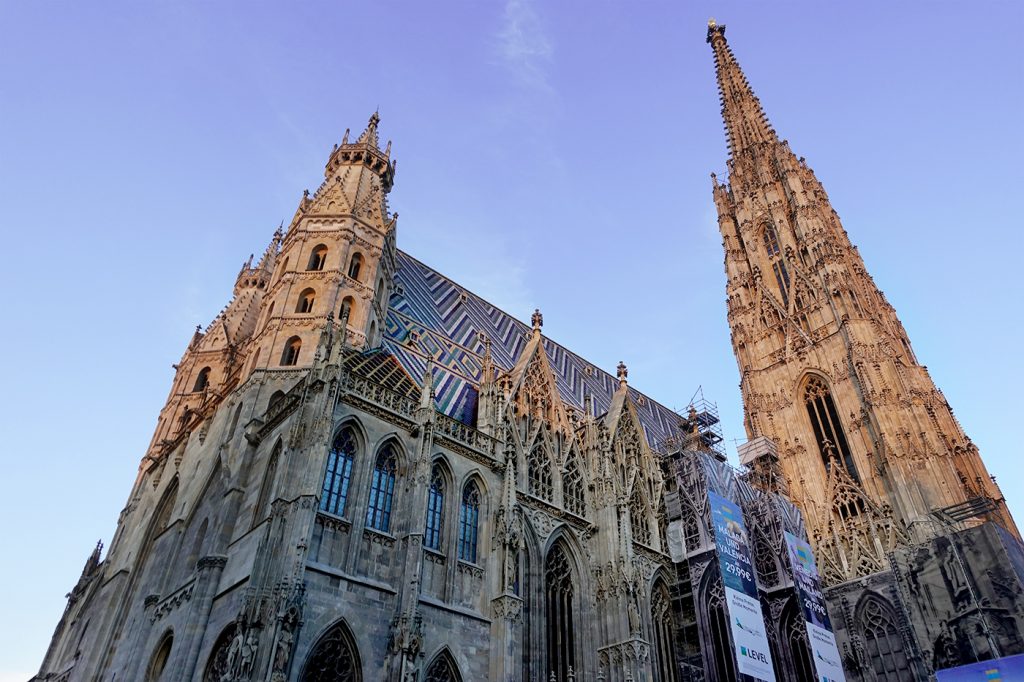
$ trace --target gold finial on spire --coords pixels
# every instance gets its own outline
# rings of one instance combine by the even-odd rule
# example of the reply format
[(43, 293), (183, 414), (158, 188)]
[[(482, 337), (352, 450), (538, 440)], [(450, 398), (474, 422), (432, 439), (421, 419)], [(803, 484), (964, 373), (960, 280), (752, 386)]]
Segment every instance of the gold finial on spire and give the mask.
[(716, 21), (715, 21), (714, 17), (710, 17), (708, 21), (708, 27), (712, 29), (716, 27), (717, 25)]

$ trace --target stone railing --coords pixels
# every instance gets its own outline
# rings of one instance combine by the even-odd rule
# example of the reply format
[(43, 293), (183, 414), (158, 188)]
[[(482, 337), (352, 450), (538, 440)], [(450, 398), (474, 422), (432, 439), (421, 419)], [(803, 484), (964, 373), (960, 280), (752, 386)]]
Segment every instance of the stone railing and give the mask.
[(341, 378), (341, 389), (338, 400), (341, 401), (346, 394), (353, 394), (367, 401), (411, 419), (416, 408), (416, 401), (402, 394), (363, 377), (358, 376), (345, 372)]
[(447, 438), (484, 453), (491, 458), (495, 458), (497, 454), (497, 448), (498, 440), (462, 422), (440, 412), (436, 412), (434, 416), (435, 422), (435, 435)]

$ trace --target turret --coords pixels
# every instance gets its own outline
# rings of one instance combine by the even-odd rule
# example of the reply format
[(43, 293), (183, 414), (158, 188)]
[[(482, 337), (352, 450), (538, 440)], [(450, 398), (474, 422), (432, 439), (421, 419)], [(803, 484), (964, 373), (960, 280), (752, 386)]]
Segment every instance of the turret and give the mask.
[(367, 127), (355, 142), (350, 142), (347, 130), (340, 145), (334, 145), (325, 167), (325, 180), (313, 194), (305, 191), (281, 244), (258, 328), (250, 369), (272, 369), (309, 366), (320, 330), (330, 315), (346, 324), (344, 343), (353, 348), (371, 348), (380, 344), (395, 267), (395, 234), (397, 215), (388, 211), (387, 195), (393, 185), (395, 165), (390, 156), (390, 141), (383, 152), (378, 145), (379, 114), (373, 113)]

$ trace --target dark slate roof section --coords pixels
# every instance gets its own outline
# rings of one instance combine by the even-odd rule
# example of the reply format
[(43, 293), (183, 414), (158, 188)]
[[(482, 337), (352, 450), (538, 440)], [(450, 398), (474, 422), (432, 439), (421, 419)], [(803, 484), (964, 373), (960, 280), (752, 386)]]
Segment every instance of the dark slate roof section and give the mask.
[(418, 397), (420, 393), (419, 383), (410, 377), (404, 367), (393, 354), (382, 348), (361, 352), (355, 352), (346, 357), (343, 364), (348, 371), (367, 378), (392, 390), (410, 397)]
[[(496, 366), (505, 370), (511, 369), (522, 352), (532, 331), (531, 327), (507, 314), (404, 252), (399, 251), (397, 271), (385, 327), (385, 344), (411, 377), (422, 380), (428, 357), (434, 357), (436, 402), (439, 410), (468, 424), (475, 419), (478, 385), (481, 378), (484, 334), (492, 341), (492, 357)], [(608, 411), (618, 380), (545, 336), (543, 342), (562, 397), (570, 405), (582, 411), (585, 393), (592, 394), (596, 415)], [(630, 392), (650, 443), (655, 445), (678, 435), (679, 415), (630, 387)]]

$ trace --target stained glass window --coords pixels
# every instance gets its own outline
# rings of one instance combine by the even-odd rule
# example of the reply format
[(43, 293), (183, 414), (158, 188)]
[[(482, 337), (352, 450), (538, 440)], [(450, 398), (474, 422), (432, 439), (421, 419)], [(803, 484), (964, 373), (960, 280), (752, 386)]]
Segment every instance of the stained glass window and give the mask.
[(397, 457), (392, 446), (388, 445), (379, 452), (373, 469), (370, 493), (366, 519), (366, 527), (389, 533), (397, 465)]
[(475, 482), (470, 481), (464, 488), (460, 510), (459, 559), (473, 563), (477, 561), (479, 513), (480, 505), (480, 495), (479, 490)]
[(355, 437), (351, 429), (345, 428), (335, 438), (328, 456), (327, 465), (321, 495), (320, 507), (323, 511), (342, 517), (345, 513), (352, 470), (356, 449), (356, 442)]
[(430, 487), (428, 493), (428, 500), (424, 538), (424, 546), (431, 549), (440, 550), (442, 538), (445, 485), (440, 466), (434, 465), (432, 469)]

